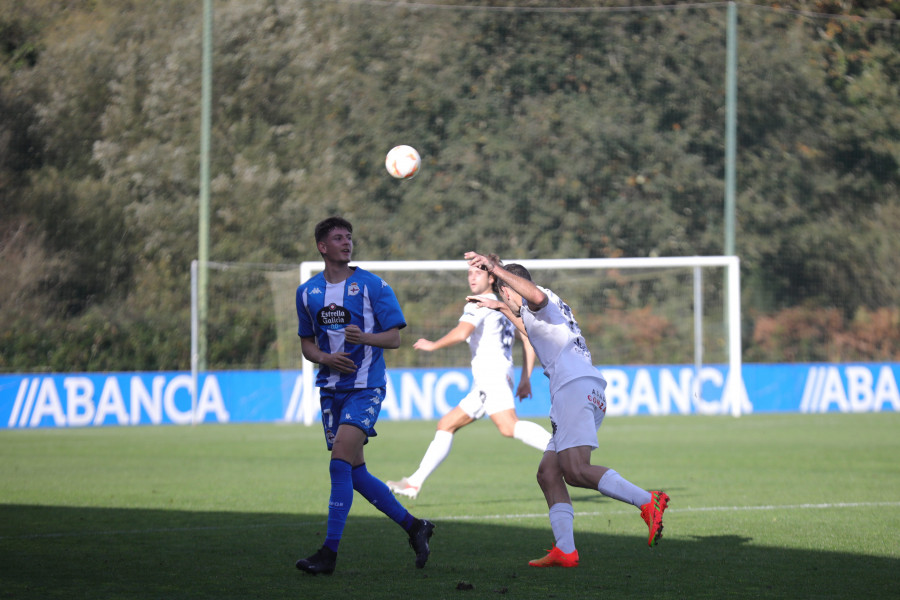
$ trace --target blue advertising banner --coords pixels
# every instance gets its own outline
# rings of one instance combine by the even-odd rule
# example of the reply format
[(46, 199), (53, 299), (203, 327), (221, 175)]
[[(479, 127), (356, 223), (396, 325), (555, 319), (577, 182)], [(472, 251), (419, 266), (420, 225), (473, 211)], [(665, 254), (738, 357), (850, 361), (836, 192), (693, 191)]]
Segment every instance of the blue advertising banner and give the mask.
[[(316, 422), (317, 400), (312, 398), (313, 407), (303, 398), (301, 371), (220, 371), (203, 373), (198, 379), (196, 396), (190, 372), (164, 372), (0, 375), (0, 426), (10, 429), (246, 422)], [(727, 366), (646, 366), (601, 368), (606, 381), (608, 415), (732, 414), (738, 401), (741, 414), (775, 412), (863, 412), (900, 411), (899, 363), (825, 364), (744, 364), (742, 381), (728, 398), (730, 386)], [(389, 371), (389, 382), (380, 420), (437, 419), (451, 409), (468, 393), (472, 378), (469, 369), (396, 369)], [(532, 376), (533, 397), (516, 405), (521, 417), (547, 417), (551, 403), (546, 381), (538, 368)]]

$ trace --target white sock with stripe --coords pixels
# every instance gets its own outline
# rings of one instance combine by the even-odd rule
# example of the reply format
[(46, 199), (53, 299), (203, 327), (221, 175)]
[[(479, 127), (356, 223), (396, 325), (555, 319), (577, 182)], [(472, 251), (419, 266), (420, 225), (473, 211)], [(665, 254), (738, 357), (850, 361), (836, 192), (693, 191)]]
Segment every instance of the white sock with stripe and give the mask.
[(549, 518), (556, 545), (562, 552), (568, 554), (575, 551), (574, 534), (574, 509), (571, 504), (563, 503), (557, 503), (549, 508)]
[(598, 485), (598, 491), (607, 496), (623, 502), (633, 504), (639, 508), (648, 502), (652, 499), (650, 492), (642, 489), (626, 480), (613, 469), (609, 469), (600, 479)]
[(541, 426), (533, 422), (520, 420), (515, 423), (513, 434), (514, 438), (521, 441), (530, 446), (542, 451), (546, 450), (548, 444), (551, 438), (551, 434)]
[(448, 431), (438, 430), (435, 435), (420, 463), (418, 470), (412, 475), (407, 478), (409, 484), (419, 488), (424, 482), (449, 454), (452, 446), (453, 438), (454, 434)]

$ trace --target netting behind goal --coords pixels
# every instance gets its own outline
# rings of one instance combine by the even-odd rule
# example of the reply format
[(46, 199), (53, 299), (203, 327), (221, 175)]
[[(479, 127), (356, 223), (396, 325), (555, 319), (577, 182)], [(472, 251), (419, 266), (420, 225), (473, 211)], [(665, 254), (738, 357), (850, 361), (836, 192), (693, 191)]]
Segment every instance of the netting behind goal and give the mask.
[[(652, 259), (574, 259), (507, 261), (521, 263), (530, 269), (537, 284), (554, 290), (570, 305), (598, 364), (614, 365), (633, 364), (690, 364), (696, 361), (728, 363), (728, 339), (726, 279), (727, 258), (709, 257)], [(391, 285), (401, 302), (409, 326), (403, 331), (404, 345), (400, 350), (391, 354), (390, 362), (396, 367), (433, 367), (466, 366), (469, 361), (469, 348), (463, 344), (435, 353), (423, 353), (412, 350), (412, 343), (419, 338), (437, 339), (456, 324), (464, 306), (467, 290), (465, 261), (382, 261), (356, 263), (383, 276)], [(306, 277), (322, 268), (320, 263), (303, 263)]]
[[(517, 260), (530, 269), (536, 283), (555, 291), (571, 306), (598, 367), (621, 365), (729, 365), (729, 372), (740, 372), (741, 357), (738, 258), (734, 257), (670, 257), (662, 258)], [(268, 265), (233, 263), (209, 263), (206, 355), (207, 370), (257, 369), (304, 370), (304, 397), (311, 397), (314, 366), (303, 360), (297, 330), (295, 295), (298, 284), (324, 267), (319, 261), (290, 265)], [(412, 346), (419, 337), (435, 340), (455, 326), (463, 309), (468, 291), (465, 260), (451, 261), (362, 261), (353, 263), (385, 277), (399, 297), (408, 325), (402, 332), (402, 348), (386, 354), (389, 368), (448, 368), (469, 366), (470, 355), (466, 343), (432, 353), (415, 351)], [(203, 329), (194, 323), (194, 336)], [(521, 354), (516, 356), (517, 365), (521, 365)]]

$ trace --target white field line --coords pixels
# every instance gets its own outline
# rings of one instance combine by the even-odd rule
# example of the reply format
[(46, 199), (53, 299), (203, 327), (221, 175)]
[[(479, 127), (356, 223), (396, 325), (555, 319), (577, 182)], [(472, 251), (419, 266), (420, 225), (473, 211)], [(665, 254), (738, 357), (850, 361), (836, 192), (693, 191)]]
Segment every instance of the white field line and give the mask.
[[(809, 504), (779, 505), (737, 506), (691, 507), (668, 508), (666, 514), (689, 512), (747, 511), (793, 510), (871, 507), (900, 507), (900, 502), (855, 502), (851, 503), (831, 503)], [(507, 520), (537, 518), (547, 518), (547, 513), (525, 513), (523, 514), (491, 515), (466, 515), (450, 516), (435, 520), (453, 521), (482, 520)], [(605, 516), (617, 514), (631, 514), (633, 509), (621, 510), (586, 512), (576, 512), (575, 516)]]
[[(196, 526), (111, 530), (97, 530), (62, 532), (52, 532), (16, 535), (0, 535), (0, 541), (4, 540), (127, 535), (210, 531), (245, 530), (271, 528), (294, 528), (324, 524), (324, 520), (261, 524), (210, 526)], [(797, 510), (887, 507), (900, 507), (900, 502), (845, 502), (840, 503), (740, 506), (724, 506), (669, 508), (666, 514), (696, 512), (749, 511)], [(503, 521), (538, 518), (543, 519), (547, 518), (547, 513), (520, 513), (516, 514), (473, 515), (460, 515), (428, 517), (436, 522), (447, 521)], [(631, 514), (634, 509), (622, 510), (583, 512), (575, 512), (578, 517), (606, 516), (620, 514)]]

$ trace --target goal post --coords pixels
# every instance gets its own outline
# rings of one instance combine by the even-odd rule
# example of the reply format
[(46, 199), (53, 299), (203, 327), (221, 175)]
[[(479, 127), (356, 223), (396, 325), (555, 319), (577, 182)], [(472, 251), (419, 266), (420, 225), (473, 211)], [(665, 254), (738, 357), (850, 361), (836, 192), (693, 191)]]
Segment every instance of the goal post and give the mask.
[[(692, 323), (690, 328), (693, 333), (693, 360), (698, 370), (703, 359), (704, 279), (701, 272), (705, 268), (719, 268), (725, 270), (723, 300), (723, 326), (726, 332), (723, 350), (728, 368), (722, 399), (723, 405), (728, 407), (730, 414), (736, 417), (741, 415), (744, 406), (749, 406), (742, 379), (742, 357), (739, 260), (737, 256), (694, 256), (690, 257), (660, 257), (504, 260), (505, 263), (520, 263), (534, 273), (535, 283), (555, 290), (564, 299), (572, 305), (563, 282), (558, 289), (553, 283), (544, 283), (548, 275), (569, 272), (591, 273), (642, 270), (663, 270), (684, 269), (690, 272), (691, 285)], [(468, 266), (465, 260), (429, 260), (425, 261), (356, 261), (354, 265), (379, 274), (390, 272), (411, 272), (424, 274), (431, 272), (464, 272)], [(303, 357), (302, 362), (302, 421), (307, 424), (315, 422), (318, 406), (318, 394), (315, 385), (315, 366)], [(305, 281), (325, 267), (321, 260), (300, 263), (299, 282)], [(572, 306), (583, 330), (586, 316), (583, 307)], [(595, 362), (602, 370), (603, 360), (597, 359), (595, 353)], [(398, 293), (402, 306), (405, 299)], [(594, 345), (588, 340), (589, 348)]]

